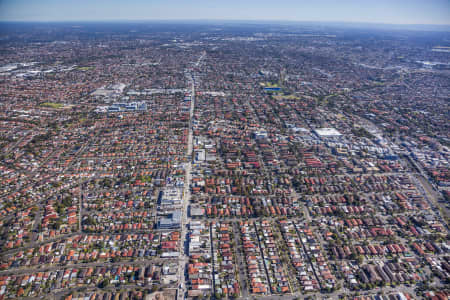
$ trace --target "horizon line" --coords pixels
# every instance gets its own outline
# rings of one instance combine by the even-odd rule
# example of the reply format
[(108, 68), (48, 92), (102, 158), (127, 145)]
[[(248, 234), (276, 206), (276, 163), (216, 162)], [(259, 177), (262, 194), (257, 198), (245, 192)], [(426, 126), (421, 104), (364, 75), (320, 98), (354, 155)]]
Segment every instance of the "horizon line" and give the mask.
[(135, 23), (156, 22), (188, 22), (192, 23), (199, 22), (240, 22), (263, 23), (265, 22), (270, 23), (276, 23), (280, 24), (285, 23), (301, 23), (332, 24), (343, 24), (356, 25), (360, 24), (367, 25), (400, 26), (423, 26), (450, 27), (450, 23), (445, 24), (443, 23), (392, 23), (378, 22), (356, 21), (322, 20), (324, 21), (314, 20), (290, 20), (268, 19), (204, 19), (200, 18), (198, 19), (181, 19), (175, 18), (173, 19), (91, 19), (55, 20), (24, 20), (20, 19), (12, 20), (0, 20), (0, 23), (79, 23), (83, 22), (88, 23), (130, 23), (137, 22)]

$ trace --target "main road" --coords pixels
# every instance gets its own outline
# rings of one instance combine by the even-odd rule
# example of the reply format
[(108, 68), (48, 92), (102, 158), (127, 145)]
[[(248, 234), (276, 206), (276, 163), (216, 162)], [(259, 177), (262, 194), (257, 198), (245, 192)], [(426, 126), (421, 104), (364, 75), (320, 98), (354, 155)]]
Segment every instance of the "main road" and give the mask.
[[(181, 232), (179, 264), (178, 270), (179, 282), (177, 299), (183, 299), (186, 292), (185, 275), (185, 267), (189, 260), (187, 242), (188, 244), (188, 224), (190, 223), (190, 219), (188, 215), (188, 208), (191, 196), (190, 189), (192, 166), (193, 138), (193, 128), (192, 128), (195, 104), (195, 80), (192, 73), (188, 73), (188, 81), (191, 85), (191, 97), (189, 114), (188, 137), (187, 142), (188, 142), (186, 155), (185, 170), (185, 179), (183, 191), (182, 213), (181, 224)], [(195, 66), (199, 65), (205, 54), (203, 53), (200, 57)]]

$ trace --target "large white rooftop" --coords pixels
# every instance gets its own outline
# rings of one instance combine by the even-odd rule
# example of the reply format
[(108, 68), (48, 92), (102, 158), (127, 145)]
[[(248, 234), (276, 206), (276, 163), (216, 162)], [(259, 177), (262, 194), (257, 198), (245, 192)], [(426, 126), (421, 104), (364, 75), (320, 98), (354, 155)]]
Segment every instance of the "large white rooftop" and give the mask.
[(331, 137), (342, 136), (342, 134), (335, 129), (333, 128), (322, 128), (318, 129), (315, 129), (314, 131), (318, 136), (323, 137)]

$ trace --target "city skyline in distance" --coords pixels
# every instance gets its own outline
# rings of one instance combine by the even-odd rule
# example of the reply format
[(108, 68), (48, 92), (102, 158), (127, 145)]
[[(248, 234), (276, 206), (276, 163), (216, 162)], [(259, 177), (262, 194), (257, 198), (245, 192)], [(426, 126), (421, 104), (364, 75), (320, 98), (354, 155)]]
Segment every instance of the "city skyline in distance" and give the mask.
[(2, 0), (0, 4), (0, 21), (37, 21), (41, 22), (68, 21), (121, 21), (184, 20), (188, 21), (201, 20), (210, 20), (237, 21), (241, 20), (258, 21), (287, 21), (330, 22), (400, 24), (411, 25), (415, 24), (432, 25), (450, 25), (450, 2), (446, 0), (432, 0), (428, 1), (412, 0), (394, 0), (366, 1), (346, 0), (337, 2), (332, 0), (310, 1), (298, 1), (288, 0), (276, 2), (263, 0), (259, 1), (208, 1), (204, 0), (184, 1), (179, 0), (153, 1), (133, 0), (129, 1), (109, 0), (86, 1), (88, 0), (70, 1), (44, 0)]

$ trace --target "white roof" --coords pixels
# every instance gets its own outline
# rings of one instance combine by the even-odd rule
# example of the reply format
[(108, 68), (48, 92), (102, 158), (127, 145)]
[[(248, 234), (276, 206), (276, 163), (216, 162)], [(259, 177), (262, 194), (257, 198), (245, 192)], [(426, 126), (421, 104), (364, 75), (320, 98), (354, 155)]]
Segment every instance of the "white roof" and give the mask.
[(316, 129), (314, 130), (317, 135), (326, 137), (329, 136), (341, 136), (342, 134), (335, 129), (333, 128), (319, 128), (321, 129)]

